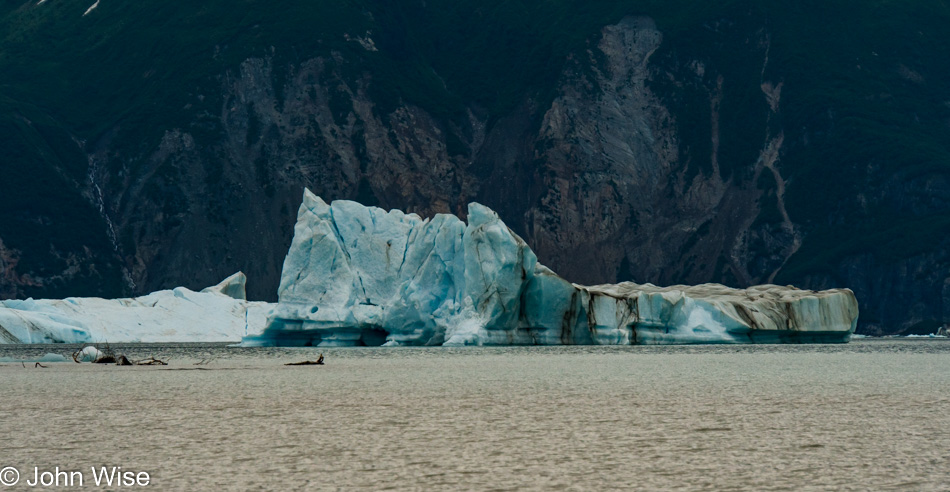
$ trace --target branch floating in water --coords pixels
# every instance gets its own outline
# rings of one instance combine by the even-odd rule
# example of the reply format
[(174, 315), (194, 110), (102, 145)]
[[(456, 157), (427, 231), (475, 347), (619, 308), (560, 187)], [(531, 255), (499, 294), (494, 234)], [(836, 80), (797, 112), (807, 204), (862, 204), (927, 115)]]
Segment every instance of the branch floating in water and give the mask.
[(305, 361), (299, 362), (287, 363), (284, 365), (291, 366), (314, 365), (324, 365), (324, 357), (322, 353), (321, 353), (317, 360), (313, 361)]

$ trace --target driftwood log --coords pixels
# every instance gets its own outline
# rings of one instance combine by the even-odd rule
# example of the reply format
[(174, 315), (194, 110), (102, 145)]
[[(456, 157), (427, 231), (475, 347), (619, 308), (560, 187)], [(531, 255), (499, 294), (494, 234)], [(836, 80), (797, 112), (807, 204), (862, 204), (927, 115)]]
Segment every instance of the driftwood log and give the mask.
[(320, 354), (317, 360), (313, 361), (303, 361), (299, 362), (287, 363), (284, 365), (291, 366), (314, 365), (324, 365), (324, 358), (323, 354)]
[(135, 362), (135, 365), (164, 365), (162, 366), (168, 365), (167, 362), (151, 357), (150, 358), (141, 360)]

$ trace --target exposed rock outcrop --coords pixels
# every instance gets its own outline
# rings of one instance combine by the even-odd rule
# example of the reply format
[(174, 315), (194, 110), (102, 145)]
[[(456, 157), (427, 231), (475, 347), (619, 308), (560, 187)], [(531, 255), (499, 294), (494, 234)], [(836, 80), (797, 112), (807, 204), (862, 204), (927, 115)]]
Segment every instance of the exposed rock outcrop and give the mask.
[[(369, 6), (339, 33), (315, 32), (311, 44), (255, 45), (267, 25), (235, 28), (235, 42), (189, 47), (187, 60), (203, 67), (195, 76), (157, 82), (153, 66), (121, 71), (150, 89), (144, 102), (128, 94), (135, 104), (82, 123), (76, 114), (55, 114), (53, 123), (24, 110), (0, 122), (9, 150), (30, 176), (5, 188), (32, 190), (32, 179), (59, 191), (55, 201), (32, 191), (2, 203), (11, 212), (0, 222), (0, 299), (78, 295), (130, 296), (181, 285), (197, 290), (239, 269), (252, 277), (248, 298), (274, 300), (301, 190), (307, 186), (323, 197), (415, 211), (425, 217), (450, 212), (465, 220), (469, 201), (478, 201), (499, 212), (545, 263), (574, 281), (592, 284), (630, 280), (660, 284), (719, 282), (736, 288), (765, 283), (792, 283), (806, 288), (852, 287), (863, 308), (859, 331), (872, 334), (895, 333), (919, 323), (950, 323), (950, 222), (946, 218), (950, 188), (942, 143), (949, 140), (947, 95), (934, 88), (942, 69), (925, 70), (930, 60), (883, 62), (889, 55), (878, 49), (853, 65), (853, 45), (815, 50), (814, 45), (839, 42), (840, 32), (817, 32), (806, 41), (771, 22), (787, 11), (777, 6), (711, 8), (708, 13), (661, 18), (608, 16), (583, 32), (557, 32), (558, 43), (573, 39), (569, 50), (541, 43), (519, 62), (552, 68), (522, 85), (495, 76), (490, 83), (460, 84), (456, 49), (469, 49), (466, 38), (442, 49), (422, 49), (398, 16), (374, 16)], [(492, 42), (462, 69), (485, 66), (504, 44)], [(877, 137), (889, 141), (887, 155), (857, 155)], [(520, 31), (503, 40), (513, 48), (538, 41)], [(814, 26), (814, 9), (787, 20)], [(37, 162), (64, 160), (37, 179)], [(445, 14), (432, 4), (416, 12), (420, 17)], [(813, 82), (826, 79), (849, 90), (831, 91)], [(906, 83), (923, 96), (913, 100), (898, 85)], [(933, 35), (905, 41), (920, 49)], [(23, 67), (59, 66), (55, 59)], [(908, 119), (891, 121), (884, 109)], [(114, 64), (123, 51), (102, 58)], [(36, 207), (59, 200), (69, 206)], [(435, 29), (420, 36), (448, 34)]]

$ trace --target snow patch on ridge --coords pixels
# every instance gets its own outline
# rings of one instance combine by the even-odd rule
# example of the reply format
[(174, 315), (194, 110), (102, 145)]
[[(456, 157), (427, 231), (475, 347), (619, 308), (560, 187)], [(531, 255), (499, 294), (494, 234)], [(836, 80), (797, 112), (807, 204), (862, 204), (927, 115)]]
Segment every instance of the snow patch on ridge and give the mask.
[(98, 0), (86, 10), (83, 15), (84, 16), (88, 15), (88, 14), (99, 6), (100, 0)]

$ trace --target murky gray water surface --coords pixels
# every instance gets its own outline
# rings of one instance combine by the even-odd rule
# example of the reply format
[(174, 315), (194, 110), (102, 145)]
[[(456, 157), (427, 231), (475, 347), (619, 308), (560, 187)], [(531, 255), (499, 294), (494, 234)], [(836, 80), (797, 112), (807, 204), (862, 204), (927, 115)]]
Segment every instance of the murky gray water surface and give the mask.
[[(113, 465), (150, 473), (152, 490), (317, 490), (321, 489), (512, 490), (605, 490), (609, 489), (768, 490), (950, 490), (950, 340), (858, 340), (846, 345), (756, 346), (435, 348), (427, 349), (236, 349), (218, 345), (121, 345), (113, 348), (134, 358), (170, 358), (168, 367), (121, 367), (56, 362), (46, 369), (9, 362), (0, 362), (0, 467), (16, 466), (24, 479), (32, 479), (33, 468), (84, 471), (90, 489), (90, 466)], [(70, 353), (70, 346), (2, 346), (0, 357), (36, 357), (47, 352)], [(287, 367), (283, 363), (315, 358), (320, 351), (327, 357), (325, 366)]]

